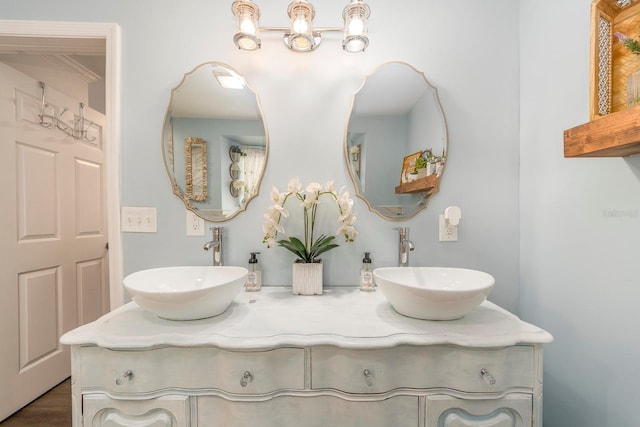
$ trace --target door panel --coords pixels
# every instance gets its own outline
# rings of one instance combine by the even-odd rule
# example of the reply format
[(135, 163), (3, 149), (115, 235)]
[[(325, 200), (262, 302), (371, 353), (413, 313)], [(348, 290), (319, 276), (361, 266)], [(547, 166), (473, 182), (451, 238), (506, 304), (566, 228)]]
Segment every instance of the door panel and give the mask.
[(61, 287), (59, 268), (50, 268), (45, 270), (21, 273), (18, 278), (19, 288), (19, 295), (20, 319), (18, 328), (20, 333), (20, 371), (27, 369), (38, 363), (45, 357), (62, 351), (61, 346), (58, 342), (61, 320), (59, 314), (60, 308), (58, 303)]
[(18, 142), (16, 146), (17, 193), (18, 213), (18, 237), (20, 241), (47, 238), (54, 238), (58, 236), (57, 206), (59, 201), (57, 187), (57, 154), (41, 148), (31, 146)]
[(77, 236), (100, 235), (104, 234), (102, 214), (104, 210), (102, 204), (104, 198), (102, 184), (102, 175), (103, 177), (102, 165), (88, 161), (75, 158), (76, 185), (76, 230)]
[[(104, 117), (88, 108), (84, 109), (85, 127), (90, 126), (88, 141), (79, 141), (58, 128), (52, 119), (43, 120), (49, 127), (41, 126), (38, 115), (42, 105), (41, 88), (38, 82), (0, 62), (0, 186), (3, 208), (0, 212), (0, 351), (0, 377), (4, 379), (0, 392), (0, 421), (70, 375), (70, 358), (68, 348), (58, 343), (59, 337), (67, 331), (96, 318), (107, 311), (109, 306), (107, 236), (105, 208), (105, 174), (102, 132)], [(45, 114), (61, 117), (67, 124), (77, 122), (80, 102), (47, 86)]]

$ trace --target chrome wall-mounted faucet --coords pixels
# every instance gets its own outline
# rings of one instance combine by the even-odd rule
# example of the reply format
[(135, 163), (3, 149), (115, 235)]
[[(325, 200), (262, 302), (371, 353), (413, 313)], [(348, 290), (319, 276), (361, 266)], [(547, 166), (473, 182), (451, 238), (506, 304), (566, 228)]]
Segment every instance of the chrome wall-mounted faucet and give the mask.
[(209, 230), (211, 230), (213, 234), (213, 240), (206, 243), (202, 248), (206, 251), (213, 249), (213, 266), (222, 266), (223, 264), (223, 227), (213, 227)]
[(415, 249), (414, 245), (409, 239), (409, 227), (398, 227), (394, 229), (399, 231), (399, 254), (398, 267), (407, 267), (409, 264), (409, 252)]

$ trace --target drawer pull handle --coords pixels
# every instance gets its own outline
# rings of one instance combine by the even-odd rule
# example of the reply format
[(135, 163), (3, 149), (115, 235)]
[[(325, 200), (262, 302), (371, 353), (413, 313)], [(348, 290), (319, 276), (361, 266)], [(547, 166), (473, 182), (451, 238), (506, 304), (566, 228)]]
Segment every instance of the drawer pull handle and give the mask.
[(495, 385), (496, 383), (496, 381), (494, 377), (490, 374), (488, 370), (483, 368), (480, 372), (484, 381), (489, 385)]
[(117, 386), (118, 385), (122, 385), (125, 380), (130, 380), (133, 376), (133, 371), (131, 370), (127, 370), (117, 378), (115, 382)]
[(364, 369), (363, 371), (363, 375), (368, 386), (372, 386), (373, 384), (373, 373), (368, 369)]
[(245, 371), (240, 381), (240, 385), (243, 387), (246, 387), (252, 380), (252, 376), (251, 372), (247, 371)]

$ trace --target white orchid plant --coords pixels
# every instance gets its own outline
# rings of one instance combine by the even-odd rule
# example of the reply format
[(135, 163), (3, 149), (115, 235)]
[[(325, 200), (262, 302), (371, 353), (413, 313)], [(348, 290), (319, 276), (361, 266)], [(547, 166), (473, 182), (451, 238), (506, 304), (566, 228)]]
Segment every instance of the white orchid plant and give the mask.
[[(343, 186), (338, 193), (334, 189), (332, 180), (323, 186), (319, 183), (311, 182), (303, 192), (303, 187), (298, 178), (293, 178), (288, 184), (287, 191), (281, 192), (274, 186), (271, 193), (271, 199), (274, 204), (269, 207), (264, 215), (266, 220), (263, 226), (263, 230), (265, 234), (263, 241), (268, 247), (281, 246), (298, 256), (298, 262), (309, 263), (319, 262), (319, 255), (340, 246), (334, 242), (336, 235), (343, 235), (347, 243), (353, 242), (358, 233), (353, 225), (358, 221), (352, 210), (353, 206), (353, 201)], [(316, 236), (315, 231), (317, 209), (322, 196), (326, 196), (335, 201), (339, 210), (338, 227), (335, 235), (327, 236), (323, 234)], [(285, 207), (286, 202), (291, 198), (299, 199), (303, 210), (304, 230), (304, 240), (292, 236), (287, 239), (275, 240), (279, 233), (286, 233), (281, 223), (283, 217), (289, 217), (289, 213)]]

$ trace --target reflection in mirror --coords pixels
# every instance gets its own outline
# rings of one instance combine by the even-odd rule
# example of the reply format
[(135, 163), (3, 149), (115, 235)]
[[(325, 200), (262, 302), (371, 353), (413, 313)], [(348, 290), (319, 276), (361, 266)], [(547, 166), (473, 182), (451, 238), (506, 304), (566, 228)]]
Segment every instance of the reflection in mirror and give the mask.
[(237, 163), (239, 162), (241, 155), (242, 157), (242, 152), (240, 148), (236, 145), (230, 147), (229, 152), (230, 159), (232, 163), (232, 164)]
[(232, 180), (229, 186), (229, 191), (232, 197), (238, 197), (240, 196), (243, 184), (238, 180)]
[(206, 220), (215, 222), (226, 221), (246, 209), (248, 202), (258, 194), (268, 155), (268, 137), (257, 95), (247, 86), (243, 77), (230, 67), (221, 63), (211, 62), (200, 65), (185, 75), (181, 83), (173, 89), (163, 128), (163, 152), (166, 168), (172, 183), (174, 193), (183, 200), (187, 208)]
[(241, 168), (238, 163), (231, 163), (229, 170), (230, 176), (233, 180), (238, 180), (240, 176), (241, 170)]
[(446, 121), (437, 93), (437, 89), (428, 82), (423, 74), (408, 64), (397, 62), (391, 62), (382, 65), (369, 76), (354, 96), (352, 108), (346, 131), (344, 149), (346, 163), (358, 197), (366, 202), (370, 210), (387, 219), (400, 220), (410, 218), (426, 207), (430, 197), (438, 191), (447, 156), (448, 140)]
[(186, 182), (187, 196), (190, 200), (203, 201), (207, 199), (207, 171), (206, 142), (204, 139), (195, 137), (187, 137), (185, 141), (186, 177)]

